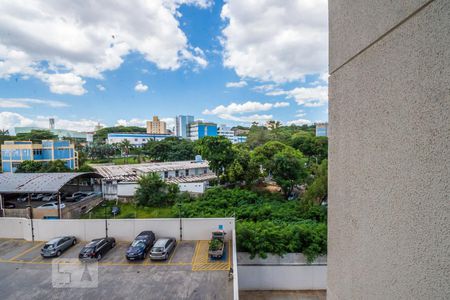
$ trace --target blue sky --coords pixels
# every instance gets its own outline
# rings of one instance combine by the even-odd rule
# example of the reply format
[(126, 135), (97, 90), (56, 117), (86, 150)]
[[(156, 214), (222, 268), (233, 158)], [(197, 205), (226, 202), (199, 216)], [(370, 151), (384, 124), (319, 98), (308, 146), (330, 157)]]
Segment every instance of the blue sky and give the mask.
[(110, 4), (107, 0), (98, 12), (102, 1), (88, 1), (86, 7), (53, 1), (37, 2), (26, 8), (15, 4), (0, 4), (0, 9), (8, 15), (0, 26), (0, 51), (0, 128), (9, 129), (15, 126), (47, 126), (48, 117), (56, 117), (56, 127), (88, 131), (98, 122), (104, 125), (143, 125), (145, 120), (157, 115), (172, 124), (174, 115), (189, 114), (201, 119), (229, 125), (247, 125), (254, 121), (262, 123), (268, 120), (277, 120), (287, 124), (300, 124), (327, 120), (328, 109), (327, 88), (327, 24), (326, 1), (293, 0), (289, 1), (227, 1), (189, 0), (143, 1)]

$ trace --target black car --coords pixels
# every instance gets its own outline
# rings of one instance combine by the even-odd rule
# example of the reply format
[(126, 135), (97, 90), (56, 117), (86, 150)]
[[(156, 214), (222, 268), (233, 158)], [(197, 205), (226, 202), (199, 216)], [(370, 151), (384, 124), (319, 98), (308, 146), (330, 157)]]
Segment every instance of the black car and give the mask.
[(155, 236), (153, 232), (151, 231), (143, 231), (138, 235), (130, 245), (126, 253), (126, 256), (127, 260), (132, 260), (145, 259), (147, 256), (155, 241)]
[(16, 208), (16, 205), (14, 203), (7, 201), (5, 201), (4, 204), (4, 208), (8, 209), (15, 208)]
[(79, 259), (82, 260), (90, 260), (92, 259), (99, 260), (111, 249), (115, 247), (116, 243), (115, 239), (112, 237), (108, 237), (106, 238), (94, 239), (84, 247), (81, 250), (79, 254)]

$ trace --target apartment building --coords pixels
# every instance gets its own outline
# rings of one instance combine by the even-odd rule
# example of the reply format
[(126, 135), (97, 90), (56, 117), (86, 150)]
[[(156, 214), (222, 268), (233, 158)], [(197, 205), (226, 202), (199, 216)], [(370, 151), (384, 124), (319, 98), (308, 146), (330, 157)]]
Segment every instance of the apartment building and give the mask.
[(158, 116), (153, 116), (153, 117), (152, 121), (147, 121), (147, 133), (150, 134), (165, 134), (167, 133), (166, 122), (160, 120)]

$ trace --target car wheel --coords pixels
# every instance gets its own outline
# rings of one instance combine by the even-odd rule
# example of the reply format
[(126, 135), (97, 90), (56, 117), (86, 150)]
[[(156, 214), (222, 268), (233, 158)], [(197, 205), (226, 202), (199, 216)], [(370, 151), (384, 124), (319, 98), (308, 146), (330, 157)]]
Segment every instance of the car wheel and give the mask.
[(76, 245), (77, 241), (75, 238), (72, 243), (72, 245)]
[(117, 243), (113, 242), (112, 241), (111, 248), (113, 248), (117, 245), (115, 244)]
[(62, 254), (60, 250), (58, 250), (56, 254), (57, 258), (58, 257)]
[(97, 255), (97, 260), (100, 261), (102, 257), (102, 256), (99, 252)]

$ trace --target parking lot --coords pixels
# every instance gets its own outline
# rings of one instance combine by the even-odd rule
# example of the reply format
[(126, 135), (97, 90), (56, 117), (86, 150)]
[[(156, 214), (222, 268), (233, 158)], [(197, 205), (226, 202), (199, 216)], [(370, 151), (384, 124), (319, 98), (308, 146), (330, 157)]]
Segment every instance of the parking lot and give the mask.
[(118, 241), (116, 247), (108, 252), (98, 264), (98, 286), (89, 288), (53, 288), (52, 281), (52, 262), (75, 267), (84, 266), (77, 259), (79, 251), (86, 243), (80, 242), (62, 254), (59, 258), (45, 259), (40, 256), (40, 250), (44, 242), (28, 242), (23, 240), (5, 239), (0, 239), (0, 299), (50, 299), (54, 298), (85, 299), (98, 298), (121, 299), (125, 298), (154, 299), (232, 299), (233, 293), (233, 285), (228, 276), (232, 258), (231, 244), (226, 242), (226, 255), (221, 260), (213, 261), (208, 258), (208, 241), (185, 241), (179, 242), (167, 261), (159, 262), (153, 262), (148, 259), (135, 262), (128, 262), (125, 257), (125, 252), (130, 242)]

